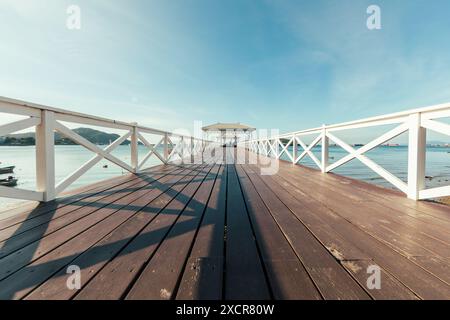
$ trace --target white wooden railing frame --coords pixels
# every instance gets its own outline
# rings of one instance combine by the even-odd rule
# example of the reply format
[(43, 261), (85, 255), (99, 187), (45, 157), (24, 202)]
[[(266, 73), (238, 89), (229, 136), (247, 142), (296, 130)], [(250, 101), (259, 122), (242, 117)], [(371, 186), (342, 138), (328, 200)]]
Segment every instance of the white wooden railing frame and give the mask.
[[(105, 159), (132, 173), (138, 173), (143, 169), (146, 162), (153, 156), (157, 157), (164, 165), (174, 161), (184, 161), (189, 158), (193, 163), (195, 154), (199, 152), (203, 153), (214, 147), (213, 142), (190, 136), (186, 136), (138, 125), (137, 123), (128, 123), (65, 110), (7, 98), (0, 96), (0, 114), (9, 114), (23, 116), (27, 116), (28, 118), (11, 123), (0, 125), (0, 137), (16, 132), (31, 128), (36, 127), (36, 191), (19, 189), (0, 186), (0, 197), (46, 202), (53, 200), (101, 160)], [(96, 154), (96, 155), (62, 181), (56, 184), (55, 179), (55, 157), (54, 132), (57, 132)], [(112, 129), (126, 130), (126, 132), (104, 149), (90, 142), (67, 127), (62, 122), (74, 123)], [(131, 141), (131, 164), (129, 165), (111, 154), (112, 151), (128, 139)], [(138, 146), (139, 140), (150, 150), (139, 163)], [(153, 146), (142, 134), (161, 135), (161, 140)], [(173, 138), (179, 139), (179, 143), (173, 144)], [(163, 145), (162, 154), (157, 150)]]
[[(419, 200), (450, 196), (450, 186), (447, 186), (425, 189), (425, 175), (426, 141), (427, 130), (450, 136), (450, 125), (435, 120), (450, 117), (450, 103), (437, 105), (369, 118), (333, 125), (325, 125), (321, 127), (283, 134), (273, 137), (253, 139), (239, 143), (251, 151), (266, 156), (272, 156), (278, 160), (285, 153), (294, 164), (298, 164), (304, 157), (309, 156), (324, 174), (330, 172), (354, 159), (358, 159), (365, 165), (407, 195), (409, 199)], [(406, 132), (409, 132), (408, 155), (408, 182), (406, 183), (368, 158), (363, 154)], [(358, 149), (354, 148), (333, 134), (333, 132), (394, 124), (398, 124), (398, 126)], [(329, 144), (330, 140), (347, 151), (348, 155), (330, 165), (329, 160)], [(312, 148), (320, 143), (322, 146), (321, 157), (320, 161), (312, 152)], [(296, 148), (292, 148), (292, 153), (288, 152), (288, 147), (294, 144), (294, 140), (305, 150), (298, 156)], [(317, 134), (317, 136), (308, 146), (300, 138)], [(289, 139), (287, 144), (282, 144), (281, 139)]]

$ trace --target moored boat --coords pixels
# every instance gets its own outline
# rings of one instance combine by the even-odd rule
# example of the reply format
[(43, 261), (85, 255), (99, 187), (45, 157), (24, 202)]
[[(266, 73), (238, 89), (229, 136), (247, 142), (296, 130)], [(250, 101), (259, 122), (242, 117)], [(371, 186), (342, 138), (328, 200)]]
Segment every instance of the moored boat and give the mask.
[(2, 174), (13, 173), (13, 172), (15, 168), (15, 166), (10, 166), (6, 167), (0, 168), (0, 174)]
[(10, 187), (14, 187), (17, 186), (18, 179), (11, 176), (6, 179), (0, 179), (0, 186)]

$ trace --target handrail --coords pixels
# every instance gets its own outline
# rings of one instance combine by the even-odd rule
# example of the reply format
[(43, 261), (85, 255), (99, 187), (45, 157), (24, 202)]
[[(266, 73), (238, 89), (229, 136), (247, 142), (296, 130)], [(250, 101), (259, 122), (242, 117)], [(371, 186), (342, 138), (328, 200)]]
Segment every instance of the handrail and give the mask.
[[(267, 137), (252, 139), (239, 143), (254, 152), (279, 159), (283, 153), (287, 155), (293, 164), (297, 164), (308, 155), (320, 169), (324, 173), (330, 172), (354, 159), (358, 159), (365, 165), (403, 192), (410, 198), (416, 200), (450, 196), (450, 186), (425, 189), (426, 133), (430, 130), (450, 136), (450, 125), (435, 120), (437, 119), (450, 117), (450, 103), (446, 103), (428, 107), (415, 109), (336, 124), (319, 127)], [(365, 156), (365, 153), (400, 135), (409, 131), (408, 156), (408, 183), (404, 182)], [(397, 124), (395, 128), (357, 149), (335, 136), (333, 132), (378, 126)], [(329, 139), (345, 150), (350, 154), (330, 165), (329, 163)], [(315, 140), (307, 146), (300, 137), (314, 134), (318, 134)], [(312, 152), (312, 148), (321, 143), (321, 161)], [(298, 148), (292, 148), (292, 153), (287, 151), (290, 145), (300, 145), (303, 150), (301, 154), (297, 156)], [(289, 141), (283, 144), (281, 139)]]
[[(201, 156), (213, 146), (213, 142), (197, 137), (178, 134), (162, 130), (142, 126), (136, 123), (129, 123), (42, 105), (4, 97), (0, 97), (0, 113), (4, 113), (29, 117), (12, 123), (0, 125), (0, 137), (36, 126), (36, 191), (25, 190), (0, 186), (0, 197), (47, 202), (53, 200), (91, 168), (103, 159), (109, 160), (120, 167), (132, 173), (139, 173), (150, 157), (155, 156), (165, 165), (178, 157), (182, 161), (190, 157), (191, 162), (197, 161), (197, 154)], [(55, 183), (55, 156), (54, 135), (55, 131), (96, 154), (95, 156), (58, 184)], [(67, 122), (127, 131), (103, 150), (67, 127), (61, 122)], [(112, 151), (129, 138), (131, 142), (131, 165), (126, 163), (111, 154)], [(138, 147), (139, 141), (149, 149), (143, 160), (139, 163), (138, 154)], [(144, 133), (161, 136), (159, 142), (153, 145), (143, 136)], [(171, 139), (179, 139), (176, 144)]]
[[(155, 134), (174, 136), (178, 137), (191, 138), (191, 136), (183, 135), (139, 125), (135, 123), (130, 123), (87, 114), (83, 113), (75, 112), (64, 109), (48, 106), (0, 96), (0, 112), (3, 112), (12, 114), (36, 117), (40, 117), (40, 112), (43, 110), (50, 111), (55, 113), (61, 115), (61, 119), (74, 120), (78, 117), (78, 121), (84, 119), (88, 121), (93, 121), (92, 123), (78, 122), (79, 124), (95, 125), (94, 122), (102, 123), (103, 128), (108, 124), (112, 126), (109, 128), (122, 129), (136, 127), (145, 132)], [(17, 109), (8, 109), (8, 106), (12, 106)], [(194, 139), (201, 140), (201, 139), (193, 137)]]

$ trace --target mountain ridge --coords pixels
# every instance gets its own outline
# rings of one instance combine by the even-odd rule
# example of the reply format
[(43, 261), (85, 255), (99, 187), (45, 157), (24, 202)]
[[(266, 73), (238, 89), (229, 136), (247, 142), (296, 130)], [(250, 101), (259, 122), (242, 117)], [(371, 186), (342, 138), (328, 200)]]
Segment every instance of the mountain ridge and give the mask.
[[(89, 141), (97, 145), (108, 145), (112, 142), (116, 140), (120, 137), (118, 134), (109, 133), (89, 128), (80, 127), (72, 130)], [(7, 135), (0, 138), (0, 146), (28, 146), (35, 145), (35, 132), (27, 132), (29, 133), (13, 134)], [(55, 145), (76, 145), (78, 144), (58, 133), (55, 133)], [(120, 145), (130, 145), (130, 140), (126, 140)]]

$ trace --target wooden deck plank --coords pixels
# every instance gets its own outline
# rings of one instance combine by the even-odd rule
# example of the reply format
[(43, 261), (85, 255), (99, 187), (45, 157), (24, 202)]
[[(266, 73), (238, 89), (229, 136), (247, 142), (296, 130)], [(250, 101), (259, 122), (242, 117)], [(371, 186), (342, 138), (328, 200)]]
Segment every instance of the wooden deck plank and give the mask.
[[(322, 197), (328, 207), (331, 207), (346, 219), (357, 225), (363, 230), (408, 258), (415, 256), (446, 258), (449, 250), (449, 246), (435, 239), (424, 237), (419, 228), (411, 230), (410, 226), (405, 225), (396, 219), (395, 215), (390, 216), (383, 212), (383, 208), (374, 209), (375, 205), (371, 202), (366, 204), (362, 200), (358, 202), (354, 202), (350, 197), (356, 197), (355, 192), (350, 196), (335, 188), (320, 184), (322, 192), (316, 197)], [(427, 266), (436, 262), (437, 264), (432, 273), (437, 277), (445, 281), (448, 277), (447, 272), (440, 272), (439, 262), (433, 259), (429, 259)], [(320, 178), (308, 180), (308, 178), (303, 178), (301, 183), (306, 190), (317, 183)], [(365, 214), (356, 213), (349, 207), (359, 207)], [(286, 170), (284, 174), (288, 174), (292, 178), (297, 179), (297, 176)], [(430, 272), (432, 271), (423, 266), (420, 261), (416, 263)], [(423, 223), (417, 222), (420, 228)], [(338, 200), (346, 198), (345, 202)]]
[(198, 232), (184, 271), (176, 299), (183, 300), (221, 300), (223, 291), (223, 278), (225, 219), (226, 197), (226, 166), (221, 166), (206, 209), (203, 220)]
[(335, 229), (332, 224), (328, 224), (324, 222), (323, 217), (328, 217), (338, 219), (339, 217), (334, 215), (330, 209), (322, 205), (298, 188), (297, 185), (290, 184), (283, 178), (277, 175), (260, 177), (265, 181), (268, 186), (276, 185), (277, 184), (284, 189), (283, 192), (275, 192), (283, 202), (310, 230), (329, 252), (338, 260), (369, 260), (372, 258), (363, 251), (357, 248), (354, 244), (357, 239), (348, 239), (341, 236)]
[[(450, 243), (450, 222), (444, 221), (433, 216), (421, 213), (418, 209), (414, 209), (403, 204), (406, 203), (415, 202), (400, 196), (396, 201), (388, 200), (382, 197), (374, 196), (370, 191), (373, 186), (367, 184), (366, 189), (362, 189), (362, 185), (358, 182), (359, 188), (354, 188), (354, 182), (348, 179), (344, 180), (338, 180), (339, 176), (331, 174), (325, 176), (317, 172), (301, 169), (300, 174), (306, 179), (314, 180), (314, 182), (326, 187), (332, 187), (338, 192), (350, 197), (355, 201), (370, 203), (371, 209), (377, 211), (380, 216), (388, 217), (390, 220), (408, 227), (415, 231), (419, 229), (421, 233), (425, 234), (430, 233), (446, 243)], [(280, 166), (288, 170), (293, 170), (292, 166), (284, 162), (280, 162)]]
[[(428, 201), (413, 201), (406, 198), (404, 194), (399, 191), (358, 180), (332, 173), (327, 174), (327, 179), (336, 181), (341, 184), (346, 184), (351, 186), (354, 191), (361, 191), (367, 194), (375, 197), (375, 201), (379, 200), (388, 206), (400, 207), (402, 211), (406, 208), (410, 208), (418, 213), (418, 216), (422, 215), (426, 215), (443, 221), (450, 222), (450, 211), (449, 206)], [(302, 174), (317, 173), (315, 169), (303, 166), (299, 166), (302, 170)], [(287, 165), (286, 161), (280, 161), (280, 165)]]
[(275, 299), (286, 300), (293, 300), (297, 299), (308, 300), (314, 300), (321, 299), (321, 296), (303, 265), (298, 258), (287, 240), (284, 236), (251, 182), (241, 167), (237, 165), (237, 172), (255, 233), (257, 242), (260, 249), (264, 264), (266, 268), (270, 285)]
[(156, 299), (166, 300), (173, 299), (176, 295), (177, 288), (192, 244), (206, 208), (220, 166), (216, 165), (201, 183), (184, 209), (176, 222), (156, 252), (142, 272), (126, 297), (127, 300)]
[[(117, 211), (128, 205), (136, 199), (136, 192), (147, 187), (151, 187), (150, 184), (156, 182), (152, 177), (148, 182), (144, 177), (140, 177), (140, 182), (127, 189), (120, 190), (105, 199), (101, 206), (94, 202), (94, 206), (82, 207), (80, 210), (86, 209), (92, 213), (38, 240), (27, 245), (19, 250), (7, 255), (0, 259), (0, 280), (1, 280), (52, 250), (89, 228), (105, 219)], [(162, 179), (163, 175), (157, 177)]]
[(269, 287), (264, 272), (262, 264), (253, 233), (243, 197), (234, 165), (228, 165), (227, 183), (226, 240), (225, 273), (225, 294), (224, 298), (228, 300), (245, 299), (269, 299), (271, 296)]
[[(411, 291), (384, 269), (380, 267), (380, 289), (375, 288), (367, 292), (376, 300), (418, 300), (419, 298)], [(367, 286), (368, 277), (372, 274), (368, 274), (369, 267), (376, 265), (375, 261), (367, 260), (354, 260), (352, 261), (342, 261), (341, 263), (354, 278), (361, 284)]]
[(331, 253), (327, 250), (295, 216), (283, 202), (265, 185), (260, 176), (251, 170), (251, 166), (243, 166), (246, 172), (258, 192), (292, 246), (318, 288), (322, 295), (326, 299), (369, 299), (369, 296), (335, 259)]
[(59, 199), (48, 203), (40, 203), (32, 209), (28, 209), (24, 210), (19, 208), (17, 210), (19, 212), (1, 220), (0, 221), (0, 231), (11, 227), (15, 225), (20, 224), (28, 220), (32, 220), (40, 216), (54, 211), (62, 208), (70, 204), (74, 203), (83, 199), (94, 195), (98, 192), (102, 192), (115, 187), (123, 183), (127, 183), (133, 180), (137, 179), (137, 176), (131, 175), (119, 181), (113, 182), (102, 187), (98, 187), (88, 191), (73, 195), (73, 196), (66, 198)]
[(79, 200), (70, 204), (63, 206), (57, 208), (46, 213), (41, 214), (36, 217), (28, 219), (19, 223), (15, 224), (0, 231), (0, 241), (4, 241), (14, 236), (17, 236), (31, 229), (47, 224), (50, 220), (54, 220), (59, 218), (79, 208), (92, 203), (100, 202), (102, 198), (104, 198), (118, 190), (122, 189), (139, 182), (139, 178), (135, 176), (135, 178), (128, 182), (123, 184), (118, 185), (93, 195)]
[[(170, 175), (170, 180), (157, 188), (153, 188), (150, 192), (139, 199), (145, 205), (130, 218), (100, 241), (78, 256), (72, 258), (71, 265), (77, 265), (80, 269), (80, 276), (82, 277), (84, 285), (90, 281), (105, 264), (114, 257), (149, 223), (158, 215), (162, 208), (166, 205), (177, 195), (183, 179), (192, 179), (193, 170), (187, 169), (177, 174)], [(66, 268), (59, 264), (60, 271), (54, 274), (28, 296), (27, 299), (70, 299), (77, 293), (67, 288), (66, 283)], [(138, 209), (139, 203), (133, 203), (133, 209)], [(120, 214), (125, 213), (121, 209)], [(47, 264), (52, 263), (51, 259)], [(58, 261), (55, 257), (51, 258)]]
[[(378, 207), (370, 201), (367, 205), (373, 210), (365, 209), (364, 205), (359, 206), (368, 216), (360, 216), (354, 219), (355, 221), (359, 220), (360, 225), (371, 230), (375, 236), (391, 245), (395, 248), (402, 251), (407, 256), (440, 256), (446, 259), (450, 253), (449, 247), (449, 243), (442, 240), (443, 238), (447, 238), (439, 227), (435, 228), (436, 232), (433, 234), (433, 225), (419, 221), (407, 221), (407, 219), (402, 219), (391, 210), (387, 211), (381, 207)], [(378, 209), (375, 215), (373, 209)]]
[[(131, 181), (95, 195), (94, 196), (56, 210), (47, 214), (43, 215), (38, 218), (26, 221), (14, 228), (15, 234), (6, 240), (0, 243), (1, 247), (0, 252), (0, 258), (4, 257), (21, 248), (55, 232), (91, 214), (97, 210), (107, 205), (116, 199), (118, 195), (124, 194), (127, 191), (132, 192), (137, 185), (143, 181), (141, 177), (137, 177)], [(177, 168), (173, 168), (165, 172), (144, 178), (149, 182), (154, 181), (173, 171), (178, 170)], [(30, 222), (34, 226), (37, 219), (43, 223), (34, 227), (30, 226)], [(46, 220), (41, 221), (41, 218)]]
[[(84, 187), (65, 197), (44, 205), (24, 207), (11, 212), (15, 216), (0, 215), (0, 299), (198, 299), (202, 300), (235, 299), (450, 299), (450, 211), (448, 206), (408, 200), (398, 192), (334, 174), (323, 174), (316, 170), (230, 148), (221, 148), (217, 154), (206, 157), (204, 164), (159, 166), (139, 175), (128, 175)], [(66, 269), (70, 264), (81, 267), (82, 290), (68, 290)], [(368, 266), (379, 266), (381, 273), (381, 290), (372, 290), (367, 287)], [(275, 161), (280, 170), (271, 176), (261, 176), (259, 172), (266, 161)], [(245, 154), (247, 160), (261, 160), (256, 164), (234, 164), (238, 152)]]
[(210, 170), (212, 166), (208, 166), (198, 170), (196, 175), (183, 181), (183, 183), (177, 185), (179, 193), (176, 195), (175, 199), (165, 206), (158, 216), (153, 220), (121, 251), (121, 253), (112, 260), (75, 296), (75, 299), (81, 300), (92, 299), (123, 299), (126, 295), (140, 273), (166, 236), (188, 202)]
[[(3, 218), (2, 212), (0, 212), (0, 230), (22, 222), (56, 210), (65, 206), (81, 200), (122, 184), (129, 182), (137, 178), (137, 176), (130, 174), (126, 175), (120, 176), (104, 180), (88, 185), (71, 190), (55, 200), (48, 203), (41, 203), (37, 205), (29, 205), (21, 206), (15, 209), (10, 209), (6, 218)], [(170, 169), (171, 166), (159, 165), (145, 171), (148, 174), (155, 174)]]
[[(331, 216), (328, 208), (334, 208), (333, 202), (328, 201), (328, 197), (321, 192), (312, 193), (308, 187), (306, 187), (304, 181), (295, 181), (294, 177), (289, 175), (288, 179), (285, 178), (286, 183), (291, 184), (316, 201), (327, 209), (313, 208), (320, 217), (330, 217), (330, 222), (343, 237), (347, 237), (354, 234), (358, 240), (354, 243), (362, 250), (368, 254), (381, 266), (391, 274), (401, 281), (404, 285), (413, 290), (415, 294), (424, 299), (442, 299), (449, 296), (450, 293), (447, 285), (431, 274), (406, 258), (386, 245), (354, 225), (349, 221), (341, 217), (337, 219), (339, 213), (334, 210)], [(354, 207), (350, 206), (346, 210), (354, 210)], [(279, 173), (276, 177), (282, 177), (283, 173)], [(297, 178), (302, 176), (296, 176)]]
[[(279, 197), (304, 224), (327, 249), (348, 271), (353, 273), (354, 270), (361, 271), (359, 266), (369, 263), (373, 265), (379, 265), (371, 256), (361, 250), (365, 248), (359, 248), (356, 244), (360, 242), (361, 233), (355, 232), (349, 232), (353, 226), (348, 221), (341, 219), (331, 211), (294, 186), (289, 184), (282, 178), (277, 175), (262, 178), (267, 181), (267, 186), (273, 186), (277, 184), (284, 189), (276, 193)], [(375, 292), (371, 290), (367, 292), (374, 298), (387, 297), (395, 299), (416, 299), (416, 296), (408, 288), (392, 277), (385, 277), (382, 283), (386, 282), (382, 289)], [(367, 274), (363, 277), (356, 277), (360, 275), (359, 271), (352, 275), (359, 281), (361, 287), (366, 287)], [(339, 233), (341, 223), (349, 225), (345, 232), (345, 237)], [(354, 269), (349, 268), (355, 265)]]

